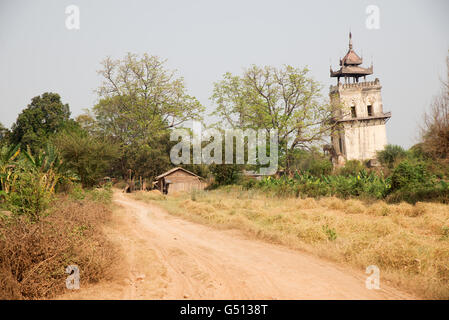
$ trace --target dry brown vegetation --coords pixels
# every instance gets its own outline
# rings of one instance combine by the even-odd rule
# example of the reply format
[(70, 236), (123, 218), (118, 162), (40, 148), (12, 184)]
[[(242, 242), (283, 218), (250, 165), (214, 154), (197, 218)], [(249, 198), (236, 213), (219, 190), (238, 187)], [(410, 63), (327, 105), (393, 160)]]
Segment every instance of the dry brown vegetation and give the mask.
[(167, 209), (171, 213), (198, 222), (221, 228), (238, 228), (258, 238), (314, 253), (319, 256), (363, 270), (370, 265), (378, 265), (382, 280), (425, 298), (449, 298), (449, 205), (419, 202), (415, 205), (404, 203), (391, 205), (381, 201), (369, 204), (356, 200), (342, 200), (337, 198), (307, 199), (270, 197), (261, 193), (231, 188), (230, 189), (193, 193), (189, 195), (165, 196), (159, 194), (139, 193), (133, 197), (140, 200), (153, 201)]
[(446, 60), (447, 68), (447, 78), (442, 81), (442, 89), (440, 94), (433, 99), (430, 109), (424, 116), (424, 124), (421, 131), (423, 141), (422, 146), (423, 150), (436, 158), (444, 159), (447, 165), (449, 158), (449, 55)]
[(65, 272), (65, 268), (69, 265), (79, 265), (81, 286), (109, 277), (109, 267), (116, 257), (117, 253), (102, 232), (102, 225), (109, 220), (111, 211), (107, 205), (90, 199), (75, 200), (65, 196), (55, 200), (51, 213), (36, 223), (31, 223), (24, 218), (14, 218), (0, 213), (0, 299), (31, 299), (50, 298), (65, 291), (65, 279), (69, 276)]

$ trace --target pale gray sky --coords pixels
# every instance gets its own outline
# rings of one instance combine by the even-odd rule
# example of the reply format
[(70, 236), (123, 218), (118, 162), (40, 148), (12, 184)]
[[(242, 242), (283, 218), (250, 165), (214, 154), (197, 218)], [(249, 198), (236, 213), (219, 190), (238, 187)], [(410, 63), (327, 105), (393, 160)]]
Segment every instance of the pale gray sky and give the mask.
[[(189, 93), (195, 96), (210, 110), (212, 86), (227, 71), (238, 73), (251, 64), (280, 66), (284, 63), (299, 67), (309, 66), (313, 77), (324, 84), (323, 94), (328, 95), (328, 86), (337, 80), (328, 78), (330, 61), (335, 68), (347, 49), (349, 28), (353, 34), (354, 50), (362, 55), (367, 66), (374, 60), (374, 74), (371, 79), (378, 77), (383, 85), (383, 102), (385, 111), (392, 111), (392, 117), (387, 125), (388, 142), (408, 147), (415, 143), (418, 136), (418, 128), (423, 112), (440, 87), (439, 80), (445, 73), (445, 60), (449, 47), (449, 0), (422, 1), (376, 1), (344, 0), (290, 1), (198, 0), (182, 1), (112, 1), (100, 0), (92, 1), (60, 0), (24, 1), (0, 0), (0, 122), (9, 127), (34, 96), (50, 91), (59, 93), (65, 103), (69, 103), (73, 116), (80, 114), (84, 108), (90, 108), (97, 102), (95, 91), (101, 80), (96, 72), (102, 59), (108, 55), (117, 58), (124, 56), (127, 52), (147, 53), (168, 59), (168, 67), (175, 69), (185, 78)], [(80, 30), (68, 30), (65, 25), (65, 7), (72, 4), (80, 8)], [(367, 5), (377, 5), (380, 10), (380, 29), (370, 30), (365, 27)]]

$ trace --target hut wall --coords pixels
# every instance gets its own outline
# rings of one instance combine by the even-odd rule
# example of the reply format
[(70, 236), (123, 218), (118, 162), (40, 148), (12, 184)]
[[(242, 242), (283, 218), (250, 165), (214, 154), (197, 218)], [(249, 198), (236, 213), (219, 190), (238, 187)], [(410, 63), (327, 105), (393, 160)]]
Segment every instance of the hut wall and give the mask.
[(168, 193), (177, 192), (189, 192), (193, 190), (202, 190), (208, 185), (197, 177), (189, 174), (181, 170), (178, 170), (164, 177), (171, 182), (169, 186)]

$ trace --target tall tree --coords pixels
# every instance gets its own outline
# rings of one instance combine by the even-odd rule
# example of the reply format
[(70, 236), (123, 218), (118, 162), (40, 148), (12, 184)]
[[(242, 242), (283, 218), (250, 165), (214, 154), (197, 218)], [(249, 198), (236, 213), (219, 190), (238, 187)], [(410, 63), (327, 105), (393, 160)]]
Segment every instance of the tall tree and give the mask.
[(62, 167), (67, 170), (71, 170), (77, 175), (84, 186), (90, 187), (98, 183), (99, 179), (110, 173), (111, 166), (116, 159), (120, 157), (120, 151), (118, 146), (110, 141), (90, 135), (86, 130), (74, 127), (74, 128), (66, 129), (53, 136), (51, 140), (52, 144), (56, 146), (62, 157)]
[(184, 79), (176, 76), (174, 71), (166, 70), (165, 61), (156, 56), (145, 54), (141, 57), (130, 53), (119, 61), (107, 57), (102, 63), (103, 68), (98, 72), (105, 79), (97, 91), (102, 100), (93, 109), (101, 128), (123, 138), (124, 140), (151, 137), (157, 129), (162, 129), (172, 128), (192, 119), (199, 120), (204, 109), (195, 97), (186, 94)]
[(219, 116), (221, 120), (233, 128), (278, 129), (280, 151), (284, 154), (285, 164), (288, 168), (288, 152), (296, 148), (308, 148), (317, 141), (321, 141), (328, 132), (332, 125), (329, 120), (332, 114), (330, 105), (320, 102), (320, 85), (309, 76), (307, 68), (299, 69), (288, 65), (278, 68), (270, 66), (260, 67), (254, 65), (244, 71), (243, 75), (235, 76), (230, 73), (226, 73), (221, 81), (215, 83), (212, 98), (217, 107), (213, 115)]
[[(128, 169), (139, 175), (150, 177), (158, 174), (160, 169), (166, 169), (170, 164), (169, 153), (166, 149), (170, 144), (167, 137), (170, 129), (180, 125), (189, 120), (200, 120), (204, 107), (198, 102), (196, 98), (187, 94), (183, 77), (177, 77), (174, 71), (168, 70), (165, 66), (165, 61), (157, 57), (146, 54), (139, 56), (130, 53), (122, 59), (116, 59), (106, 58), (102, 63), (102, 69), (98, 72), (103, 78), (103, 83), (98, 89), (100, 100), (94, 107), (91, 115), (87, 114), (77, 120), (85, 128), (99, 135), (110, 138), (121, 145), (123, 153), (122, 158), (118, 160), (115, 166), (123, 177), (127, 175)], [(95, 120), (95, 126), (91, 126), (93, 116)]]
[(62, 128), (70, 123), (71, 123), (69, 105), (62, 103), (59, 94), (55, 93), (45, 93), (40, 96), (34, 97), (31, 102), (19, 115), (15, 123), (13, 124), (10, 139), (12, 144), (16, 144), (29, 145), (34, 151), (43, 147), (46, 143), (49, 137), (57, 132)]
[(446, 79), (442, 81), (442, 88), (441, 92), (433, 101), (429, 111), (424, 115), (424, 124), (422, 128), (422, 138), (423, 142), (422, 147), (424, 151), (436, 158), (449, 160), (449, 55), (446, 59), (447, 69)]

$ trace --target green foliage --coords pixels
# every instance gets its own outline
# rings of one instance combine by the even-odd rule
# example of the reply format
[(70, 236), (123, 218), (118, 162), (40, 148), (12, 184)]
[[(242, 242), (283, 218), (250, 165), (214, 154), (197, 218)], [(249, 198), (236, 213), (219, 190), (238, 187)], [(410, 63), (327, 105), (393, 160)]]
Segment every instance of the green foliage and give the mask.
[(329, 241), (335, 241), (337, 238), (337, 234), (335, 229), (331, 228), (327, 225), (327, 224), (323, 226), (323, 230), (327, 237)]
[(112, 142), (120, 147), (121, 155), (111, 166), (110, 174), (124, 178), (128, 178), (130, 173), (137, 179), (141, 176), (146, 179), (150, 179), (165, 171), (171, 167), (169, 152), (172, 144), (169, 140), (170, 129), (178, 126), (188, 120), (201, 120), (204, 108), (195, 97), (188, 95), (185, 87), (184, 78), (176, 76), (176, 72), (166, 69), (165, 61), (156, 56), (145, 54), (141, 56), (129, 53), (124, 58), (115, 60), (110, 58), (105, 59), (102, 63), (103, 68), (98, 73), (105, 79), (98, 89), (100, 100), (91, 112), (77, 118), (80, 125), (93, 135)]
[(418, 185), (432, 184), (432, 178), (428, 172), (426, 166), (424, 162), (419, 162), (408, 160), (404, 160), (395, 167), (391, 176), (391, 191), (399, 190), (399, 189), (407, 187), (414, 187)]
[(313, 161), (310, 167), (309, 171), (312, 175), (316, 176), (329, 175), (332, 171), (333, 167), (332, 162), (328, 159), (318, 159), (314, 161)]
[(241, 165), (231, 164), (212, 164), (210, 167), (210, 171), (214, 177), (214, 181), (216, 185), (227, 185), (234, 184), (238, 183), (241, 177), (241, 173), (242, 167)]
[(93, 189), (84, 188), (79, 184), (74, 184), (69, 193), (70, 198), (75, 200), (80, 201), (87, 199), (91, 201), (108, 204), (112, 201), (112, 196), (113, 194), (112, 189), (110, 184), (106, 184), (101, 188), (91, 188)]
[(217, 107), (213, 114), (220, 118), (221, 123), (225, 123), (233, 128), (277, 129), (281, 157), (279, 158), (281, 166), (286, 168), (290, 166), (291, 154), (296, 148), (308, 146), (321, 139), (333, 125), (329, 120), (331, 113), (331, 106), (320, 101), (320, 84), (309, 76), (309, 71), (306, 67), (301, 69), (286, 65), (280, 68), (269, 66), (260, 67), (252, 65), (239, 77), (226, 72), (221, 81), (215, 83), (212, 98)]
[(449, 184), (443, 180), (440, 180), (428, 170), (428, 163), (421, 160), (407, 159), (402, 161), (395, 167), (391, 176), (391, 188), (386, 199), (389, 202), (396, 202), (405, 201), (411, 203), (415, 203), (419, 201), (435, 201), (445, 203), (449, 203)]
[(100, 178), (103, 178), (108, 172), (113, 161), (120, 157), (120, 152), (118, 146), (110, 141), (88, 135), (84, 130), (65, 130), (53, 138), (53, 142), (61, 154), (63, 161), (63, 167), (67, 170), (73, 171), (79, 178), (83, 186), (90, 187), (96, 184)]
[(365, 169), (365, 165), (361, 162), (357, 160), (348, 160), (350, 161), (346, 161), (345, 165), (341, 168), (339, 170), (339, 174), (346, 176), (353, 176), (358, 175), (361, 171)]
[(420, 160), (406, 159), (399, 163), (393, 171), (391, 176), (385, 178), (382, 173), (378, 174), (373, 171), (369, 172), (357, 162), (352, 162), (343, 170), (343, 174), (325, 175), (315, 176), (307, 172), (297, 173), (292, 177), (283, 176), (279, 178), (267, 177), (259, 181), (242, 181), (244, 188), (258, 188), (266, 192), (272, 193), (277, 196), (317, 197), (330, 196), (345, 198), (355, 197), (369, 200), (384, 199), (389, 202), (396, 202), (405, 201), (413, 204), (419, 201), (435, 201), (449, 203), (449, 183), (443, 180), (439, 180), (428, 171), (426, 163)]
[(296, 149), (289, 153), (290, 157), (290, 168), (292, 171), (307, 172), (314, 176), (328, 175), (332, 172), (333, 166), (331, 161), (316, 149), (312, 149), (311, 151), (303, 149)]
[(449, 204), (449, 188), (445, 187), (440, 183), (438, 184), (430, 185), (428, 184), (424, 185), (420, 185), (408, 186), (398, 190), (392, 192), (386, 197), (386, 201), (391, 203), (395, 203), (403, 201), (414, 204), (419, 201), (421, 202), (428, 201), (444, 203)]
[(169, 155), (172, 144), (169, 139), (169, 136), (167, 132), (160, 132), (160, 133), (151, 138), (146, 141), (142, 141), (140, 144), (134, 143), (130, 145), (122, 145), (123, 155), (117, 164), (121, 166), (120, 168), (116, 168), (118, 172), (127, 173), (126, 169), (131, 169), (133, 174), (136, 178), (141, 176), (145, 178), (152, 178), (166, 171), (172, 167)]
[(343, 198), (354, 197), (360, 197), (370, 199), (381, 199), (387, 194), (390, 187), (388, 180), (372, 172), (368, 174), (364, 169), (357, 175), (351, 175), (347, 176), (339, 175), (324, 175), (316, 177), (308, 173), (296, 174), (293, 178), (283, 177), (277, 179), (268, 177), (258, 182), (255, 186), (269, 192), (273, 192), (278, 196), (305, 196), (310, 197), (335, 196)]
[(44, 214), (52, 199), (53, 192), (47, 188), (47, 184), (45, 180), (45, 174), (32, 170), (23, 170), (19, 175), (15, 182), (13, 190), (6, 195), (6, 208), (16, 215), (24, 215), (33, 222), (39, 221), (40, 217)]
[(377, 158), (381, 164), (390, 168), (392, 168), (395, 162), (399, 159), (405, 158), (406, 156), (406, 152), (401, 146), (388, 144), (390, 145), (385, 146), (384, 150), (380, 151), (377, 152)]
[(20, 153), (20, 145), (13, 145), (9, 146), (5, 145), (0, 148), (0, 189), (6, 193), (8, 193), (11, 187), (15, 180), (15, 176), (13, 174), (14, 170), (14, 166), (13, 161), (17, 158)]
[(34, 97), (29, 105), (19, 115), (15, 123), (13, 124), (10, 139), (10, 144), (16, 144), (20, 143), (25, 146), (29, 145), (34, 152), (45, 146), (49, 137), (74, 121), (70, 119), (70, 112), (68, 104), (63, 104), (59, 95), (55, 93), (45, 93), (40, 96)]
[(47, 145), (47, 147), (34, 154), (29, 147), (18, 157), (20, 150), (18, 146), (2, 149), (2, 163), (6, 163), (6, 173), (2, 175), (2, 183), (3, 197), (5, 201), (5, 206), (17, 216), (24, 215), (33, 222), (38, 221), (46, 211), (54, 195), (56, 186), (65, 181), (73, 181), (77, 178), (62, 166), (63, 162), (59, 154), (52, 145)]
[(153, 136), (160, 130), (171, 128), (188, 120), (200, 120), (204, 108), (196, 98), (187, 94), (183, 77), (176, 77), (174, 71), (168, 70), (165, 66), (165, 61), (156, 56), (145, 54), (141, 56), (129, 53), (124, 58), (115, 60), (107, 57), (102, 63), (103, 68), (98, 72), (105, 80), (98, 89), (101, 100), (93, 109), (100, 131), (118, 138), (124, 143), (137, 143), (142, 140), (146, 141)]

